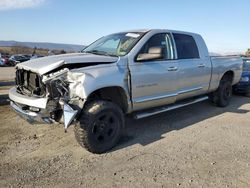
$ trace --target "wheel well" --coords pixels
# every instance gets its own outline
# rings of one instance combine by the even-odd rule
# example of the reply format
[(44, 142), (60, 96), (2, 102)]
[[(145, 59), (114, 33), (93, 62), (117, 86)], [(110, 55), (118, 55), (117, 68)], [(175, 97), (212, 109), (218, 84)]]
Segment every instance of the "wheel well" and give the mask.
[(226, 74), (225, 72), (221, 80), (227, 80), (231, 81), (232, 84), (234, 77), (234, 72), (230, 70), (231, 71), (227, 71)]
[(99, 99), (101, 99), (113, 102), (114, 103), (120, 107), (123, 111), (124, 112), (126, 112), (128, 107), (127, 96), (123, 88), (116, 86), (114, 87), (107, 87), (96, 90), (89, 95), (87, 99), (87, 102)]

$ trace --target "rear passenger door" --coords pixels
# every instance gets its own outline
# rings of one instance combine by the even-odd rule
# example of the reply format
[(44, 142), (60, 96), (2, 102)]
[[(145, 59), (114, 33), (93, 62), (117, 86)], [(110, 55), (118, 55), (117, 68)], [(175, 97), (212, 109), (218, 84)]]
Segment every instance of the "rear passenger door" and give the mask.
[(189, 97), (200, 95), (206, 93), (207, 91), (210, 79), (211, 69), (209, 64), (207, 64), (211, 62), (205, 59), (201, 58), (199, 52), (197, 44), (194, 38), (190, 35), (177, 33), (173, 33), (175, 43), (177, 52), (177, 56), (179, 68), (178, 79), (179, 80), (178, 87), (178, 93), (177, 100), (183, 99)]

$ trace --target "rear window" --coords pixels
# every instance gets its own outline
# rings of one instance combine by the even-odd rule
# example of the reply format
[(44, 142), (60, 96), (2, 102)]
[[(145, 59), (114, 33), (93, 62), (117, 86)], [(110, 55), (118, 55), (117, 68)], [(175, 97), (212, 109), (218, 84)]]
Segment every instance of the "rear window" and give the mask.
[(192, 36), (184, 34), (175, 34), (177, 33), (173, 34), (176, 45), (177, 51), (178, 59), (190, 59), (199, 58), (199, 53), (198, 48), (194, 39)]

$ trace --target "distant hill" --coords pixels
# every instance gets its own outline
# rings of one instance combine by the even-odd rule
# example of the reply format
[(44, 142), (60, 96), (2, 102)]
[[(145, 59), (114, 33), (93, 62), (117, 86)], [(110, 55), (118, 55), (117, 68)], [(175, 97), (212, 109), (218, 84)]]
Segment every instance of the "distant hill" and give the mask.
[(234, 56), (235, 55), (240, 56), (243, 54), (240, 52), (234, 52), (222, 53), (218, 53), (210, 52), (209, 55), (212, 56)]
[(66, 44), (55, 43), (39, 42), (28, 42), (10, 41), (0, 41), (0, 46), (8, 47), (15, 46), (24, 46), (32, 48), (36, 47), (39, 48), (47, 49), (52, 50), (57, 50), (74, 51), (79, 51), (83, 49), (84, 47), (84, 45)]
[(222, 54), (211, 52), (209, 52), (209, 55), (212, 56), (220, 56)]

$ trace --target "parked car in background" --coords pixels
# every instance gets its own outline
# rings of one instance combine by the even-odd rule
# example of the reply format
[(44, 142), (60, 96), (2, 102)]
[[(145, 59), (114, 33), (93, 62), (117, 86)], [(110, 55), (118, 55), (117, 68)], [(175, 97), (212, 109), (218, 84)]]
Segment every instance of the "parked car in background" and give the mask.
[(35, 59), (43, 57), (45, 56), (41, 55), (34, 55), (29, 59), (33, 60), (31, 59)]
[(5, 53), (0, 53), (0, 58), (2, 62), (3, 65), (1, 66), (8, 66), (9, 64), (9, 54)]
[(16, 64), (24, 62), (30, 60), (30, 57), (23, 55), (17, 54), (19, 55), (12, 55), (9, 59), (9, 64), (13, 66), (17, 65)]
[(243, 72), (239, 83), (234, 87), (234, 91), (237, 93), (245, 94), (245, 95), (250, 97), (250, 57), (246, 58), (243, 58)]
[(4, 56), (2, 59), (2, 60), (4, 64), (4, 65), (8, 66), (9, 62), (9, 56)]
[(33, 55), (23, 54), (24, 58), (27, 58), (25, 59), (30, 60), (32, 56)]
[(0, 66), (4, 66), (5, 65), (1, 58), (0, 59)]

